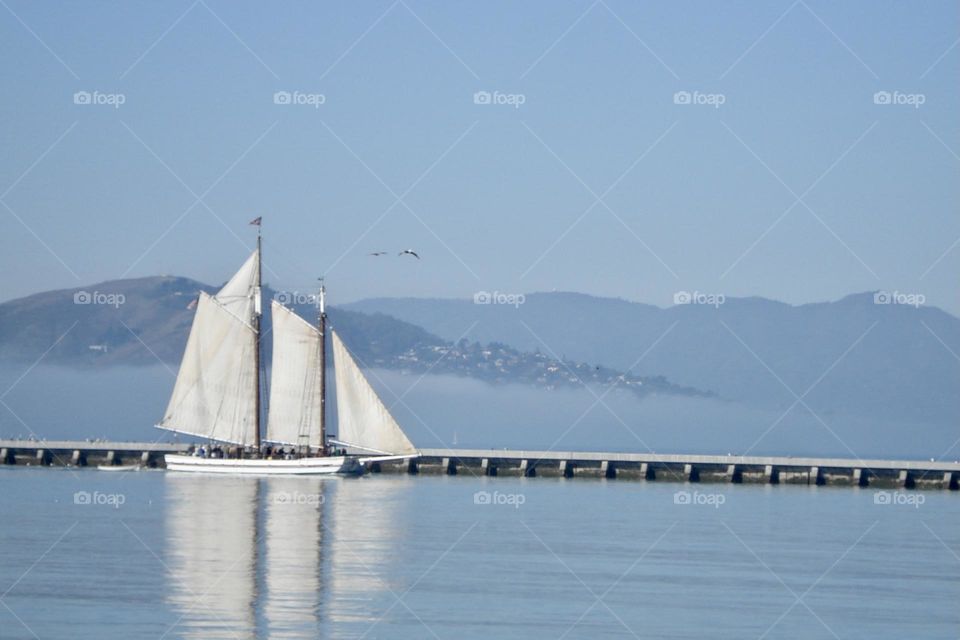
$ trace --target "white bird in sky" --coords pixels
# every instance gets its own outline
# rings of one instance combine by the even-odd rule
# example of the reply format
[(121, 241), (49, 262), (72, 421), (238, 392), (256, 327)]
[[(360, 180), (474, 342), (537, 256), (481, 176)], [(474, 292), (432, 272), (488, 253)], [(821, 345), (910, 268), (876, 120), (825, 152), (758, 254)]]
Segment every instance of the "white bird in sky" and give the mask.
[(411, 249), (405, 249), (398, 254), (399, 256), (408, 255), (406, 254), (411, 255), (418, 259), (419, 261), (420, 257), (416, 252)]

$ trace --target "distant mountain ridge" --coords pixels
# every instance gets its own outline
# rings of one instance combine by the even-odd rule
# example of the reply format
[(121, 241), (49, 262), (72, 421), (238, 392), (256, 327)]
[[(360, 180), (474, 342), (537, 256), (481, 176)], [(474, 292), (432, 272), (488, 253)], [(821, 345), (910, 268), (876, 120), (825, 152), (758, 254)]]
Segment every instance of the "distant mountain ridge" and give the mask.
[[(213, 292), (216, 288), (184, 277), (160, 276), (103, 282), (87, 287), (45, 292), (0, 304), (0, 361), (55, 364), (77, 367), (98, 367), (163, 364), (174, 367), (179, 364), (194, 315), (193, 307), (199, 291)], [(335, 307), (328, 309), (330, 321), (361, 364), (416, 373), (452, 374), (497, 383), (524, 383), (550, 389), (581, 386), (581, 382), (618, 385), (640, 396), (655, 393), (698, 396), (710, 396), (700, 390), (674, 385), (660, 375), (644, 376), (619, 372), (611, 368), (558, 359), (534, 349), (526, 353), (507, 345), (445, 340), (417, 326), (378, 312), (366, 313)], [(301, 316), (311, 321), (316, 318), (316, 307), (307, 300), (295, 299), (264, 286), (264, 298), (287, 302)], [(262, 340), (264, 363), (270, 363), (272, 340)], [(270, 313), (264, 312), (262, 330), (266, 338), (272, 330)]]
[[(43, 355), (44, 363), (74, 366), (147, 365), (159, 363), (179, 364), (194, 315), (193, 306), (199, 291), (212, 292), (218, 288), (183, 277), (160, 276), (105, 282), (86, 287), (45, 292), (0, 304), (0, 361), (31, 362)], [(388, 357), (420, 344), (437, 344), (445, 341), (413, 325), (377, 313), (369, 314), (334, 308), (330, 310), (331, 321), (362, 358), (372, 360)], [(291, 306), (305, 318), (315, 317), (314, 308), (307, 304)], [(264, 334), (270, 332), (270, 316), (265, 313)], [(264, 286), (265, 300), (274, 296), (272, 289)], [(269, 356), (270, 340), (264, 340), (264, 346)]]
[(344, 305), (349, 310), (384, 313), (415, 324), (445, 339), (455, 339), (462, 335), (480, 342), (498, 341), (522, 350), (540, 349), (572, 360), (592, 362), (641, 375), (664, 375), (674, 383), (714, 392), (721, 397), (754, 405), (813, 409), (826, 423), (831, 412), (902, 419), (906, 422), (960, 423), (960, 320), (938, 308), (891, 303), (888, 297), (869, 292), (851, 295), (837, 301), (794, 306), (762, 298), (727, 298), (720, 305), (683, 304), (662, 308), (647, 304), (574, 293), (531, 293), (521, 305), (475, 304), (473, 300), (376, 298)]

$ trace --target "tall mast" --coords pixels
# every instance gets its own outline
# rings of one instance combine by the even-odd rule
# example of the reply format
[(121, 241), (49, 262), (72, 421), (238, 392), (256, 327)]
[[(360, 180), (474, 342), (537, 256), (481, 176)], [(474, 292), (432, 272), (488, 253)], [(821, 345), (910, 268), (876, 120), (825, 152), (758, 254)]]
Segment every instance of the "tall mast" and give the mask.
[(321, 347), (320, 356), (320, 439), (321, 455), (326, 455), (326, 340), (325, 287), (323, 277), (320, 278), (319, 299), (319, 316), (318, 321)]
[(260, 345), (261, 314), (261, 289), (262, 265), (261, 236), (261, 219), (257, 217), (257, 285), (254, 292), (255, 301), (254, 327), (256, 335), (254, 352), (255, 358), (255, 451), (259, 453), (261, 446), (261, 353)]

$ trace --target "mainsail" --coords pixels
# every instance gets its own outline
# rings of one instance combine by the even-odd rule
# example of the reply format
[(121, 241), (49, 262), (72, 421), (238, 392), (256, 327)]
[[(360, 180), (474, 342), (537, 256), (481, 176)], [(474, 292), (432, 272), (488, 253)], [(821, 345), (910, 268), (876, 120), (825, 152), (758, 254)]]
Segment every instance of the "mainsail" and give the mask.
[(291, 310), (273, 300), (271, 307), (273, 326), (273, 350), (268, 423), (266, 440), (277, 443), (292, 445), (308, 445), (315, 448), (321, 448), (321, 392), (320, 367), (322, 340), (319, 330), (307, 322)]
[(214, 296), (201, 292), (197, 309), (171, 399), (159, 427), (178, 432), (241, 445), (256, 444), (258, 383), (256, 350), (258, 337), (255, 322), (260, 307), (259, 250), (254, 252), (232, 279)]
[(416, 450), (371, 386), (342, 342), (336, 332), (331, 331), (335, 368), (338, 420), (337, 440), (348, 446), (371, 452), (392, 455), (416, 454)]

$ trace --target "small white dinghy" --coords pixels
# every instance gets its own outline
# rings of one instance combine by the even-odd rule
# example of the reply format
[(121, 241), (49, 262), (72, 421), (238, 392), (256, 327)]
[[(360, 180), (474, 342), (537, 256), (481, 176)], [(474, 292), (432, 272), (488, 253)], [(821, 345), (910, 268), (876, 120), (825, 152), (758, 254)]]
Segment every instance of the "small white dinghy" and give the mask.
[(141, 466), (137, 464), (132, 465), (98, 465), (97, 469), (101, 471), (121, 472), (125, 472), (140, 471)]

